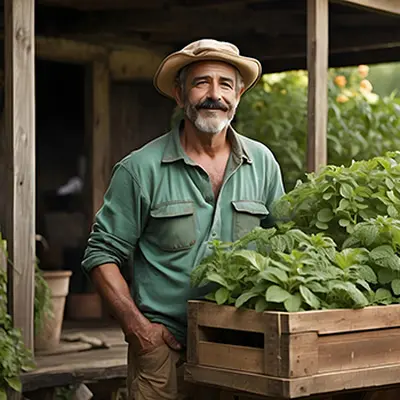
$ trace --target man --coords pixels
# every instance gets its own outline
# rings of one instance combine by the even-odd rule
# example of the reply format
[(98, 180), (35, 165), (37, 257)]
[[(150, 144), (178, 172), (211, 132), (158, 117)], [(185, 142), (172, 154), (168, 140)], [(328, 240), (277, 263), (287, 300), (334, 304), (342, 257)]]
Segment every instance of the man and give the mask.
[[(184, 120), (170, 132), (133, 152), (116, 165), (103, 204), (96, 217), (83, 262), (83, 267), (90, 275), (96, 287), (120, 323), (129, 344), (129, 367), (128, 388), (132, 400), (178, 399), (177, 368), (186, 345), (186, 305), (188, 299), (201, 298), (203, 290), (190, 288), (190, 273), (206, 254), (209, 241), (216, 239), (227, 241), (235, 240), (258, 225), (269, 225), (269, 207), (283, 192), (280, 169), (272, 154), (264, 145), (239, 135), (230, 126), (242, 94), (256, 83), (262, 73), (258, 60), (241, 56), (235, 45), (208, 39), (195, 42), (164, 59), (155, 76), (154, 84), (161, 93), (174, 99), (184, 112)], [(132, 259), (133, 279), (132, 295), (119, 270), (121, 264)]]

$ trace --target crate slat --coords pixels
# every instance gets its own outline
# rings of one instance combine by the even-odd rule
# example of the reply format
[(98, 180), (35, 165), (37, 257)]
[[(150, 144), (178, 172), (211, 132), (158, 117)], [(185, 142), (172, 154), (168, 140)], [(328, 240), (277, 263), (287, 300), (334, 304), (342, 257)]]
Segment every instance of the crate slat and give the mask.
[(199, 344), (199, 364), (238, 370), (260, 373), (264, 373), (264, 362), (263, 364), (264, 353), (263, 349), (215, 343), (200, 341)]

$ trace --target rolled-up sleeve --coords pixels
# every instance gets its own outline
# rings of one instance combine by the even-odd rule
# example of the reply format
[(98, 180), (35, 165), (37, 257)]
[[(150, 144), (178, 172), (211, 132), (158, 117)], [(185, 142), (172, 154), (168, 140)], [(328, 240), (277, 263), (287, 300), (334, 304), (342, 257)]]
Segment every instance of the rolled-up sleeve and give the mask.
[(110, 183), (104, 197), (104, 201), (102, 206), (96, 215), (92, 230), (89, 236), (82, 263), (82, 267), (86, 273), (98, 266), (108, 263), (114, 263), (120, 266), (129, 259), (134, 251), (143, 229), (148, 213), (149, 201), (144, 195), (141, 187), (137, 180), (134, 176), (123, 164), (119, 163), (114, 167)]

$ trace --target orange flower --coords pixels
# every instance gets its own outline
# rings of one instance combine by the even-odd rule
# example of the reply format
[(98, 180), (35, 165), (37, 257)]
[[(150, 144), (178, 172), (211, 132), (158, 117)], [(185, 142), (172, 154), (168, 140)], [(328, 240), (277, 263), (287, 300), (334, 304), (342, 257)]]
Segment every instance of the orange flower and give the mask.
[(363, 78), (366, 78), (364, 77), (368, 76), (369, 71), (369, 67), (366, 65), (359, 65), (358, 68), (359, 75)]
[(363, 89), (368, 92), (372, 92), (373, 88), (373, 87), (369, 80), (365, 79), (360, 82), (360, 88)]
[(339, 76), (336, 76), (334, 81), (336, 85), (342, 88), (346, 86), (347, 82), (346, 77), (342, 75), (337, 75)]
[(341, 94), (336, 97), (336, 101), (339, 103), (344, 103), (348, 101), (349, 99), (346, 95), (342, 94)]

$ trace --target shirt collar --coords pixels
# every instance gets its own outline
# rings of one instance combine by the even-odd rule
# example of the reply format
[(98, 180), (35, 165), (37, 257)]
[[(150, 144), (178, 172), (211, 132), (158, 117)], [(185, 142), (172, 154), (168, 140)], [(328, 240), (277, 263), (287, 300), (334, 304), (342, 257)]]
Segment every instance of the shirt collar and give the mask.
[[(179, 160), (183, 160), (186, 164), (191, 165), (196, 165), (187, 155), (184, 151), (181, 144), (180, 139), (180, 130), (183, 125), (183, 119), (178, 125), (177, 123), (170, 132), (169, 139), (167, 142), (163, 155), (162, 162), (165, 163), (171, 163), (175, 162)], [(229, 126), (227, 134), (228, 138), (231, 142), (232, 148), (232, 154), (235, 159), (235, 161), (239, 162), (243, 160), (250, 164), (253, 162), (249, 154), (245, 144), (238, 133), (230, 126)]]

